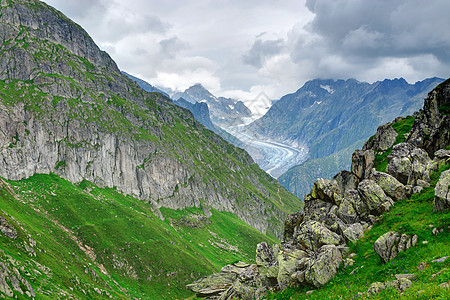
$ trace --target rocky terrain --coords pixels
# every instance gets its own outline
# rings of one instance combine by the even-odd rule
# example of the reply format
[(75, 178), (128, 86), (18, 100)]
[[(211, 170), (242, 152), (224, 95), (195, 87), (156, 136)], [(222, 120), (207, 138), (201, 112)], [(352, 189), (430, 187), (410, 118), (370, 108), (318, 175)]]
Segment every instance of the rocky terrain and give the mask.
[[(356, 150), (352, 156), (351, 171), (341, 171), (332, 180), (320, 179), (316, 181), (310, 193), (306, 195), (304, 212), (290, 215), (285, 221), (283, 242), (279, 245), (270, 246), (266, 243), (260, 243), (256, 250), (256, 264), (239, 263), (224, 267), (221, 272), (199, 280), (187, 286), (198, 295), (221, 299), (259, 299), (265, 297), (268, 291), (275, 291), (289, 287), (308, 286), (317, 289), (328, 283), (338, 272), (339, 267), (343, 264), (348, 265), (351, 261), (349, 245), (356, 243), (393, 207), (430, 186), (431, 174), (450, 164), (449, 133), (450, 118), (448, 108), (450, 101), (450, 79), (429, 93), (422, 110), (414, 114), (414, 118), (397, 118), (392, 122), (379, 127), (376, 134), (367, 141), (362, 150)], [(416, 235), (400, 234), (391, 230), (376, 240), (373, 247), (384, 262), (394, 259), (398, 254), (416, 245), (420, 237)], [(440, 173), (440, 179), (435, 183), (433, 208), (435, 214), (449, 209), (449, 171)], [(366, 294), (371, 296), (389, 287), (403, 292), (413, 284), (409, 279), (401, 276), (392, 282), (374, 283)], [(441, 231), (436, 230), (436, 234), (448, 230), (448, 222)]]
[(298, 204), (298, 200), (283, 189), (278, 183), (256, 167), (250, 156), (240, 149), (232, 146), (194, 120), (189, 112), (176, 106), (166, 97), (158, 93), (147, 93), (119, 71), (116, 65), (109, 55), (99, 49), (83, 29), (52, 8), (38, 1), (2, 1), (0, 22), (2, 39), (0, 65), (1, 93), (0, 122), (2, 130), (0, 134), (0, 174), (3, 178), (17, 180), (31, 176), (36, 173), (55, 173), (76, 184), (86, 179), (100, 186), (113, 187), (150, 204), (158, 215), (161, 207), (180, 209), (188, 207), (201, 207), (207, 212), (211, 209), (231, 212), (261, 232), (280, 237), (282, 230), (282, 218)]

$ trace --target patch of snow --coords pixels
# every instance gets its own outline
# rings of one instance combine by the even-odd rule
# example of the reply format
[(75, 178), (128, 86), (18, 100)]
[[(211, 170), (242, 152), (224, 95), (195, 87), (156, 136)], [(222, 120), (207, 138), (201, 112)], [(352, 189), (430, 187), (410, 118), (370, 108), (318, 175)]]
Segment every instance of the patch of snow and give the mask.
[(316, 95), (310, 91), (305, 92), (311, 97), (316, 97)]
[(328, 85), (320, 85), (321, 88), (326, 90), (328, 92), (332, 94), (336, 91), (333, 89)]
[(233, 110), (235, 108), (234, 105), (228, 105), (229, 108)]

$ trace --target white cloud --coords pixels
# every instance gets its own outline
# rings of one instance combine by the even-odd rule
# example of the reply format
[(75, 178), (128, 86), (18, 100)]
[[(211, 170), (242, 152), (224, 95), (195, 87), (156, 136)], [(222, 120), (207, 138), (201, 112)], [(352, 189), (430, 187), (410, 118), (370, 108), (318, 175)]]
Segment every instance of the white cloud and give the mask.
[(120, 68), (132, 74), (138, 75), (152, 84), (180, 90), (199, 82), (218, 96), (234, 97), (243, 100), (253, 100), (262, 92), (275, 99), (300, 87), (305, 81), (315, 78), (353, 78), (370, 81), (401, 76), (412, 82), (431, 76), (447, 77), (450, 66), (450, 0), (397, 0), (387, 1), (347, 0), (270, 1), (266, 0), (230, 1), (204, 0), (184, 2), (172, 0), (163, 1), (149, 0), (83, 0), (77, 1), (55, 0), (45, 0), (84, 27), (93, 37), (95, 41), (115, 59)]

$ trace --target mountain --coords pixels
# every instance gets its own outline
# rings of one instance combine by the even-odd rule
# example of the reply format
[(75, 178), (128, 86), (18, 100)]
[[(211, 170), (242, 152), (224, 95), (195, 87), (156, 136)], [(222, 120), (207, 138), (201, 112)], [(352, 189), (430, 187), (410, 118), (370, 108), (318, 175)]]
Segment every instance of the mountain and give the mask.
[(171, 97), (175, 100), (182, 98), (192, 103), (202, 102), (206, 102), (208, 105), (212, 122), (221, 127), (228, 127), (234, 125), (243, 123), (243, 119), (251, 116), (252, 115), (251, 111), (247, 108), (243, 102), (234, 99), (222, 97), (217, 97), (212, 94), (200, 84), (196, 84), (187, 89), (182, 93), (177, 93)]
[(352, 152), (356, 148), (352, 148), (354, 143), (365, 140), (374, 133), (374, 128), (400, 115), (405, 116), (420, 108), (422, 100), (427, 92), (444, 80), (439, 78), (429, 78), (411, 85), (401, 78), (392, 80), (388, 79), (370, 84), (352, 79), (346, 80), (326, 80), (316, 79), (308, 82), (293, 94), (288, 94), (275, 103), (265, 115), (243, 129), (247, 134), (258, 140), (262, 139), (283, 144), (287, 147), (305, 149), (308, 154), (298, 167), (291, 164), (291, 169), (287, 170), (277, 176), (285, 187), (299, 197), (303, 197), (310, 189), (315, 178), (326, 178), (330, 179), (333, 174), (349, 165), (349, 159), (335, 159), (343, 156), (339, 154)]
[(122, 71), (122, 73), (132, 80), (136, 82), (141, 88), (148, 92), (157, 92), (162, 94), (166, 96), (167, 97), (169, 97), (169, 95), (165, 92), (153, 86), (147, 82), (141, 79)]
[(256, 248), (255, 264), (240, 262), (224, 266), (220, 272), (197, 280), (186, 286), (199, 296), (226, 300), (241, 299), (388, 299), (399, 297), (406, 299), (448, 299), (450, 246), (449, 237), (450, 193), (450, 78), (429, 93), (421, 110), (408, 117), (399, 117), (379, 127), (374, 135), (367, 140), (362, 149), (353, 151), (350, 171), (343, 170), (334, 176), (332, 180), (318, 179), (305, 199), (304, 211), (286, 217), (283, 243), (272, 245), (262, 241)]
[(1, 295), (24, 297), (29, 294), (38, 298), (124, 298), (181, 298), (187, 296), (184, 283), (209, 271), (216, 271), (223, 262), (245, 259), (254, 249), (248, 248), (258, 237), (272, 241), (281, 236), (284, 216), (301, 208), (301, 202), (260, 169), (246, 152), (231, 145), (196, 121), (190, 112), (176, 105), (163, 94), (146, 92), (121, 72), (108, 54), (100, 49), (83, 29), (53, 8), (37, 0), (2, 1), (0, 8), (0, 193), (1, 266), (3, 275), (0, 284)]
[(410, 114), (419, 109), (427, 92), (444, 80), (440, 78), (430, 78), (413, 84), (409, 84), (401, 78), (392, 80), (388, 79), (370, 84), (352, 79), (344, 80), (326, 80), (316, 79), (308, 82), (294, 93), (284, 96), (272, 106), (265, 115), (248, 126), (247, 130), (257, 135), (283, 142), (287, 141), (307, 146), (309, 150), (309, 158), (317, 158), (327, 156), (345, 148), (362, 139), (366, 139), (374, 133), (374, 128), (391, 120), (400, 115), (405, 116)]
[(319, 178), (331, 179), (338, 172), (343, 169), (349, 169), (351, 164), (351, 156), (355, 149), (360, 149), (363, 145), (365, 141), (361, 140), (348, 147), (328, 156), (320, 158), (311, 159), (291, 168), (279, 177), (277, 179), (283, 186), (303, 200), (303, 197), (310, 191), (315, 181)]

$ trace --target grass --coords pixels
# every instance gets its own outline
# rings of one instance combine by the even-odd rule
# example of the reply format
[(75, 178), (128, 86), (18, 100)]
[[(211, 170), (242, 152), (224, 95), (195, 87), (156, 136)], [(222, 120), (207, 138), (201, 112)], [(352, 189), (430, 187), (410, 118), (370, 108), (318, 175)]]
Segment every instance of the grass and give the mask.
[[(406, 142), (406, 135), (410, 132), (415, 120), (412, 116), (408, 116), (397, 122), (392, 124), (393, 129), (398, 133), (394, 145), (404, 142)], [(375, 151), (375, 156), (374, 165), (377, 171), (386, 172), (387, 167), (388, 163), (387, 157), (392, 153), (393, 148), (392, 147), (385, 151)]]
[[(165, 220), (161, 220), (154, 215), (150, 205), (109, 188), (99, 188), (89, 182), (85, 181), (76, 186), (57, 176), (52, 175), (36, 175), (24, 180), (8, 182), (17, 196), (11, 193), (5, 188), (0, 189), (0, 216), (15, 216), (9, 219), (15, 228), (21, 228), (18, 239), (12, 240), (0, 235), (1, 250), (16, 260), (31, 274), (33, 269), (37, 269), (35, 261), (51, 269), (52, 276), (27, 276), (35, 290), (44, 290), (50, 293), (49, 298), (54, 298), (61, 289), (79, 298), (87, 298), (80, 290), (88, 291), (88, 298), (102, 298), (92, 290), (95, 286), (119, 298), (139, 297), (153, 299), (170, 299), (187, 297), (191, 294), (185, 289), (185, 285), (200, 277), (219, 271), (222, 266), (240, 260), (253, 261), (255, 245), (263, 240), (273, 244), (277, 241), (262, 234), (240, 220), (233, 214), (213, 210), (210, 218), (206, 217), (200, 208), (192, 208), (181, 210), (162, 209)], [(38, 243), (35, 249), (37, 256), (31, 261), (23, 255), (23, 245), (30, 237)], [(95, 262), (78, 246), (74, 239), (92, 248), (96, 255)], [(108, 270), (108, 275), (101, 274), (101, 264)]]

